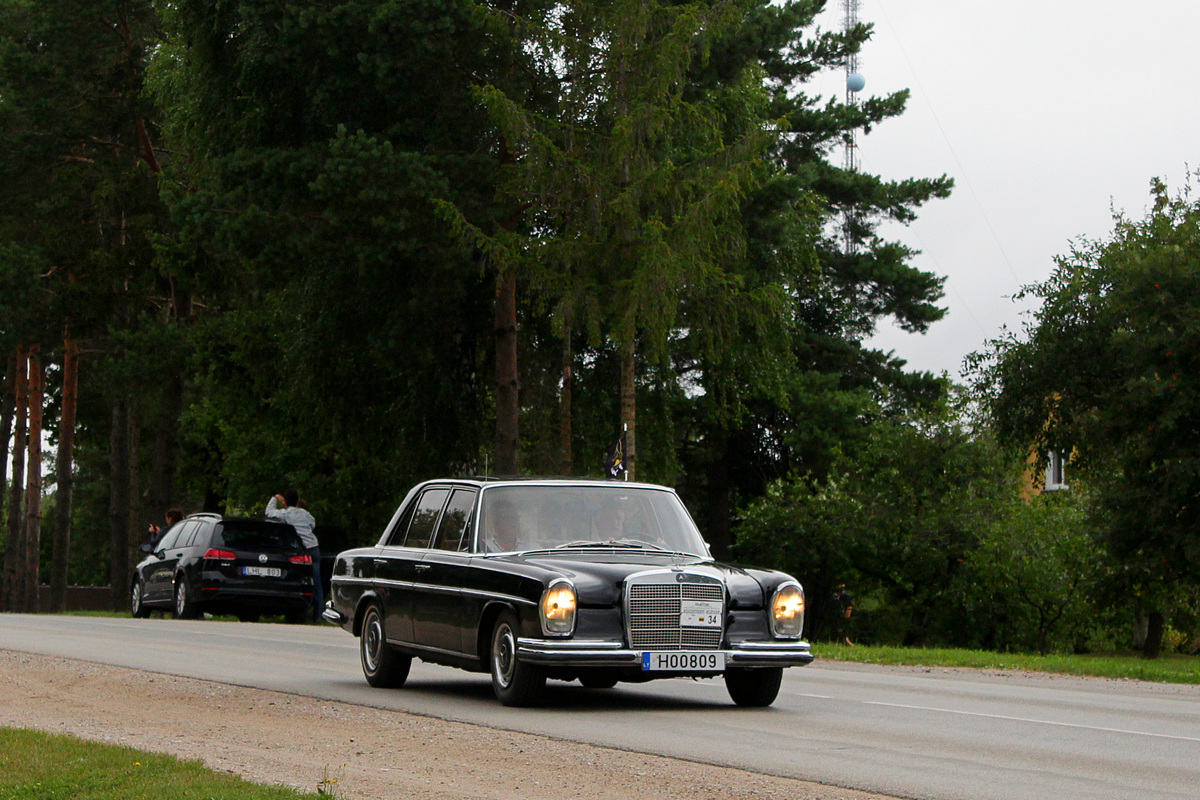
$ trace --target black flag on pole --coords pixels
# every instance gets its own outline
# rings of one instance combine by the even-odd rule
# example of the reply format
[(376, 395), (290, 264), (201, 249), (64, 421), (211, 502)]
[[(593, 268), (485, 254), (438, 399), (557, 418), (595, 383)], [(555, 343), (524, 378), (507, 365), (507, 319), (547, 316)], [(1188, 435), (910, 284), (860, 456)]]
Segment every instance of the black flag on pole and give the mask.
[(626, 459), (626, 435), (623, 431), (621, 435), (618, 439), (608, 450), (605, 468), (606, 473), (609, 478), (616, 478), (623, 477), (627, 474)]

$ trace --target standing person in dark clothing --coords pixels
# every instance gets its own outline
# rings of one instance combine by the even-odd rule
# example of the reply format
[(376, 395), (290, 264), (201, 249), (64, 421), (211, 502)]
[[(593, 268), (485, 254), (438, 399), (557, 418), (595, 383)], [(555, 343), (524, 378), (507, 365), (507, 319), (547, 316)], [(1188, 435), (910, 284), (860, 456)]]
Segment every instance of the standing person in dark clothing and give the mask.
[(165, 524), (162, 526), (151, 524), (148, 527), (147, 539), (154, 545), (161, 539), (162, 535), (174, 525), (183, 519), (183, 514), (181, 510), (173, 507), (165, 512)]
[(314, 583), (313, 598), (313, 622), (320, 622), (324, 604), (319, 543), (314, 533), (315, 517), (305, 508), (301, 507), (298, 492), (294, 489), (288, 489), (285, 493), (274, 495), (268, 502), (265, 512), (266, 517), (279, 520), (291, 525), (295, 529), (312, 561)]
[(850, 628), (853, 611), (852, 597), (846, 590), (843, 583), (834, 588), (833, 599), (834, 619), (833, 624), (834, 640), (849, 645), (854, 645), (850, 637)]

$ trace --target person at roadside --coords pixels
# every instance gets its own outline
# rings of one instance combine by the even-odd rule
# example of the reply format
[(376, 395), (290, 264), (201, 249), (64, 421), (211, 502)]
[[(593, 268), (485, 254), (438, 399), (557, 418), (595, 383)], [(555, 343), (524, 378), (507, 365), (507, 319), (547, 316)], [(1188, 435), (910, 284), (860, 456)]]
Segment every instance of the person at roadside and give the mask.
[(177, 508), (172, 508), (165, 511), (165, 524), (161, 526), (150, 524), (148, 527), (147, 539), (154, 545), (161, 539), (162, 535), (174, 525), (183, 520), (183, 514), (181, 510)]
[(279, 520), (291, 525), (296, 531), (312, 561), (314, 587), (313, 592), (313, 621), (319, 623), (323, 610), (324, 602), (319, 543), (314, 531), (316, 518), (301, 504), (298, 493), (295, 489), (289, 489), (282, 494), (277, 494), (269, 499), (265, 512), (266, 518)]
[(839, 584), (834, 590), (832, 599), (835, 615), (834, 621), (835, 639), (847, 645), (854, 645), (850, 637), (850, 628), (853, 612), (853, 604), (852, 597), (843, 584)]

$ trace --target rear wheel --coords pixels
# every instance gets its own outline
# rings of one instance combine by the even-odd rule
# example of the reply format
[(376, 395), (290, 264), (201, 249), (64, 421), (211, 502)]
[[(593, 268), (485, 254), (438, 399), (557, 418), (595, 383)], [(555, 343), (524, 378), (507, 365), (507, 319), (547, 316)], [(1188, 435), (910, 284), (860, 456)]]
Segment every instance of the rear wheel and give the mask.
[(372, 603), (365, 611), (360, 638), (360, 658), (365, 678), (371, 686), (383, 688), (395, 688), (403, 686), (408, 676), (412, 661), (411, 657), (398, 652), (386, 642), (382, 610), (378, 604)]
[(746, 707), (763, 707), (770, 706), (776, 698), (780, 689), (783, 670), (782, 666), (771, 668), (747, 669), (728, 669), (724, 675), (727, 691), (736, 705)]
[(517, 657), (518, 619), (511, 611), (505, 611), (500, 616), (493, 631), (490, 653), (490, 670), (494, 692), (498, 700), (505, 706), (528, 706), (534, 704), (544, 688), (547, 676), (541, 668), (521, 662)]
[(174, 597), (175, 601), (174, 609), (176, 618), (181, 619), (191, 619), (198, 616), (198, 612), (185, 578), (182, 576), (176, 579)]
[(131, 592), (130, 607), (132, 617), (142, 619), (150, 617), (150, 609), (145, 606), (143, 598), (143, 588), (141, 580), (139, 579), (133, 582)]

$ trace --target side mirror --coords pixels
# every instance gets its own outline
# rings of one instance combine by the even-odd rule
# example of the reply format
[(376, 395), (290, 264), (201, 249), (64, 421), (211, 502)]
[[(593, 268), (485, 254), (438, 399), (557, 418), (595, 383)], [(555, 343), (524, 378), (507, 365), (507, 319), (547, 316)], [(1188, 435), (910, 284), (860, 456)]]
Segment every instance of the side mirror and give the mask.
[(154, 552), (154, 549), (152, 544), (148, 542), (141, 544), (140, 549), (143, 553), (150, 554)]

